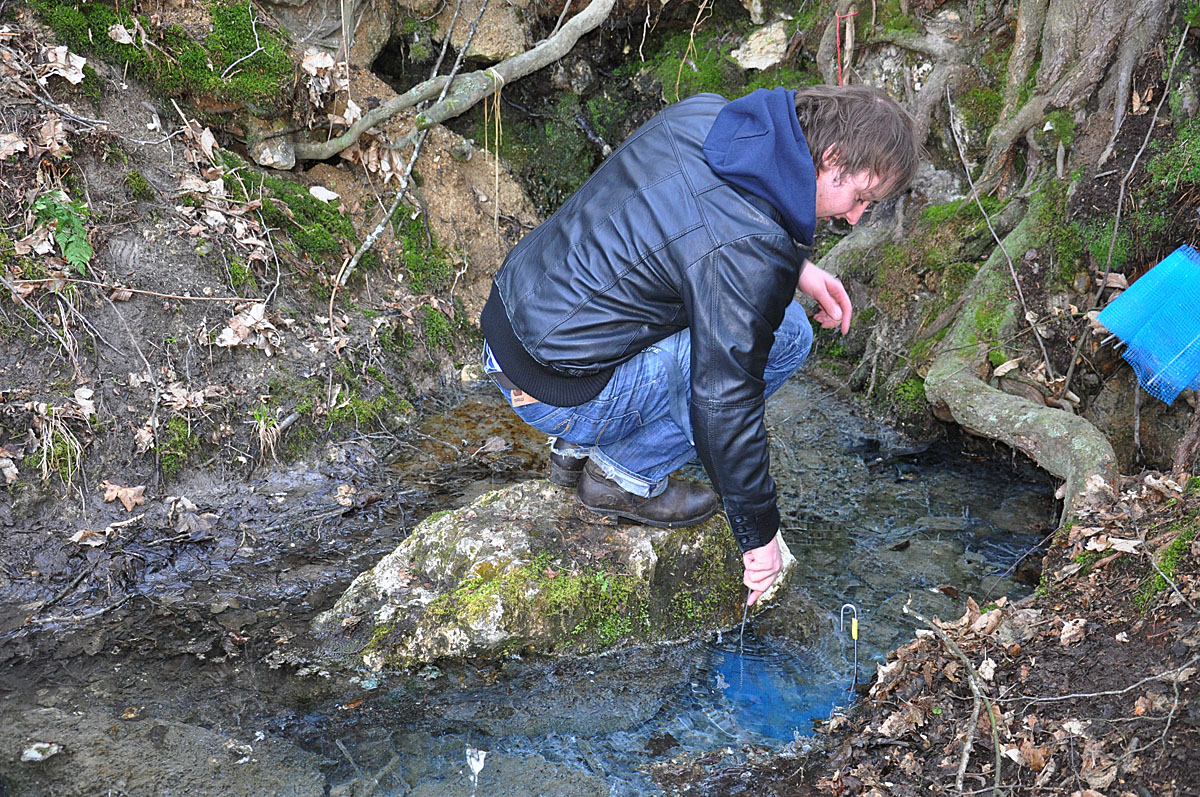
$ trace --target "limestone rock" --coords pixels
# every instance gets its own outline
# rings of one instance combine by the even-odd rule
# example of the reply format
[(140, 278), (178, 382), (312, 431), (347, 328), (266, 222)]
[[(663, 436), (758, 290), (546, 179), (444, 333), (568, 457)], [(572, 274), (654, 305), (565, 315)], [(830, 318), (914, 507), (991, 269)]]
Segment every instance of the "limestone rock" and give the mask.
[[(529, 0), (508, 0), (503, 3), (488, 3), (478, 27), (467, 51), (467, 57), (493, 63), (521, 54), (530, 48), (531, 39), (527, 26), (536, 19), (536, 15), (529, 13)], [(471, 22), (477, 18), (483, 0), (463, 0), (459, 12), (459, 19), (450, 35), (452, 48), (459, 51), (466, 42)], [(440, 43), (446, 36), (453, 16), (454, 4), (447, 4), (435, 21), (436, 28), (435, 39)]]
[(746, 9), (750, 16), (752, 23), (759, 25), (763, 24), (767, 18), (766, 5), (765, 0), (739, 0), (745, 9)]
[(744, 69), (767, 69), (781, 62), (786, 54), (788, 39), (785, 22), (779, 21), (754, 31), (741, 46), (729, 55)]
[(291, 124), (291, 119), (281, 118), (269, 121), (259, 119), (251, 116), (246, 118), (247, 144), (249, 153), (256, 163), (261, 166), (282, 170), (293, 169), (296, 161), (291, 135), (271, 135), (288, 130)]
[[(731, 626), (741, 618), (745, 597), (741, 559), (722, 514), (695, 527), (674, 530), (612, 524), (578, 507), (564, 490), (539, 479), (488, 492), (465, 508), (428, 517), (401, 545), (353, 582), (332, 609), (318, 616), (312, 631), (327, 651), (355, 651), (349, 665), (378, 669), (453, 658), (530, 650), (547, 653), (586, 653), (661, 640), (682, 639), (717, 628)], [(782, 587), (796, 562), (781, 541), (785, 568), (775, 587)]]

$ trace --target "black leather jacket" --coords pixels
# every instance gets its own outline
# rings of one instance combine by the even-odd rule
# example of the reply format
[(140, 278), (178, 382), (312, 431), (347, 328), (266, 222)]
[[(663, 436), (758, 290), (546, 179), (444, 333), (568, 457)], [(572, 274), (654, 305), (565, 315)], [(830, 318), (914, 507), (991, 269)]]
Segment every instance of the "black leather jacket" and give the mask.
[(769, 473), (768, 439), (764, 420), (764, 368), (777, 329), (794, 294), (804, 257), (770, 204), (716, 175), (707, 162), (701, 146), (726, 99), (711, 94), (692, 97), (665, 110), (632, 135), (554, 215), (516, 244), (498, 274), (480, 325), (505, 375), (534, 398), (560, 406), (574, 406), (595, 397), (616, 367), (650, 345), (688, 326), (692, 333), (692, 398), (690, 416), (696, 449), (725, 507), (735, 538), (743, 551), (769, 543), (779, 526), (775, 485)]

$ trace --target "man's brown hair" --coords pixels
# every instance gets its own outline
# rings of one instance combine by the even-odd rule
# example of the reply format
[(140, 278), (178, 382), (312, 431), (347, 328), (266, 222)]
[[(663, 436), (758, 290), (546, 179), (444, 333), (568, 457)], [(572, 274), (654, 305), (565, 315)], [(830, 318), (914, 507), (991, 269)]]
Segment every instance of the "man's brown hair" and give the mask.
[(879, 180), (873, 199), (880, 200), (897, 195), (910, 185), (917, 171), (920, 144), (915, 140), (915, 121), (897, 102), (879, 89), (861, 85), (839, 87), (820, 85), (800, 88), (795, 95), (796, 111), (817, 171), (841, 166), (849, 176), (866, 171)]

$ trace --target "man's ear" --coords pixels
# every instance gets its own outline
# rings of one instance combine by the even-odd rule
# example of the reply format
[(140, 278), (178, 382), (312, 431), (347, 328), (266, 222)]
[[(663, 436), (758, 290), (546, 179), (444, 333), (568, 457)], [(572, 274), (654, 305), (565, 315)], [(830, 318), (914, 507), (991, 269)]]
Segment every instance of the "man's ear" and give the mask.
[(832, 185), (836, 187), (840, 186), (845, 176), (844, 169), (841, 165), (841, 156), (835, 145), (829, 145), (822, 155), (822, 171), (829, 171), (832, 175)]

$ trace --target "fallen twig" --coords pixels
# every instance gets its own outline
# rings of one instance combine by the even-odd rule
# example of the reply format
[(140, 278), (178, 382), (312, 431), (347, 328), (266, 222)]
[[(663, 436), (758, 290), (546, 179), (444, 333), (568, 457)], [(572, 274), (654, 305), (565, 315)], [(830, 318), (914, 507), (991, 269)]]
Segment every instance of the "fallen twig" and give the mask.
[(962, 793), (962, 782), (977, 721), (981, 703), (986, 706), (991, 727), (995, 758), (995, 772), (992, 790), (992, 795), (999, 795), (1001, 791), (1000, 783), (1001, 775), (1002, 753), (996, 717), (996, 710), (990, 698), (986, 695), (983, 680), (973, 664), (961, 649), (939, 626), (911, 608), (911, 596), (902, 609), (902, 613), (911, 615), (923, 623), (936, 634), (952, 653), (957, 656), (967, 669), (969, 684), (975, 699), (972, 724), (965, 742), (956, 783), (959, 793)]
[(1171, 678), (1172, 679), (1186, 669), (1200, 662), (1200, 655), (1196, 655), (1181, 666), (1142, 679), (1122, 689), (1110, 690), (1088, 693), (1073, 693), (1059, 696), (1043, 697), (1033, 697), (1022, 695), (998, 699), (1007, 701), (1024, 700), (1029, 704), (1057, 702), (1061, 701), (1121, 695), (1126, 694), (1146, 684)]
[[(126, 286), (64, 276), (65, 277), (25, 279), (19, 282), (32, 284), (49, 283), (68, 283), (93, 286), (114, 291), (127, 291), (132, 293), (182, 301), (213, 302), (232, 302), (236, 303), (254, 301), (252, 297), (203, 297), (166, 294), (147, 290), (131, 288)], [(12, 290), (11, 285), (4, 285)]]

